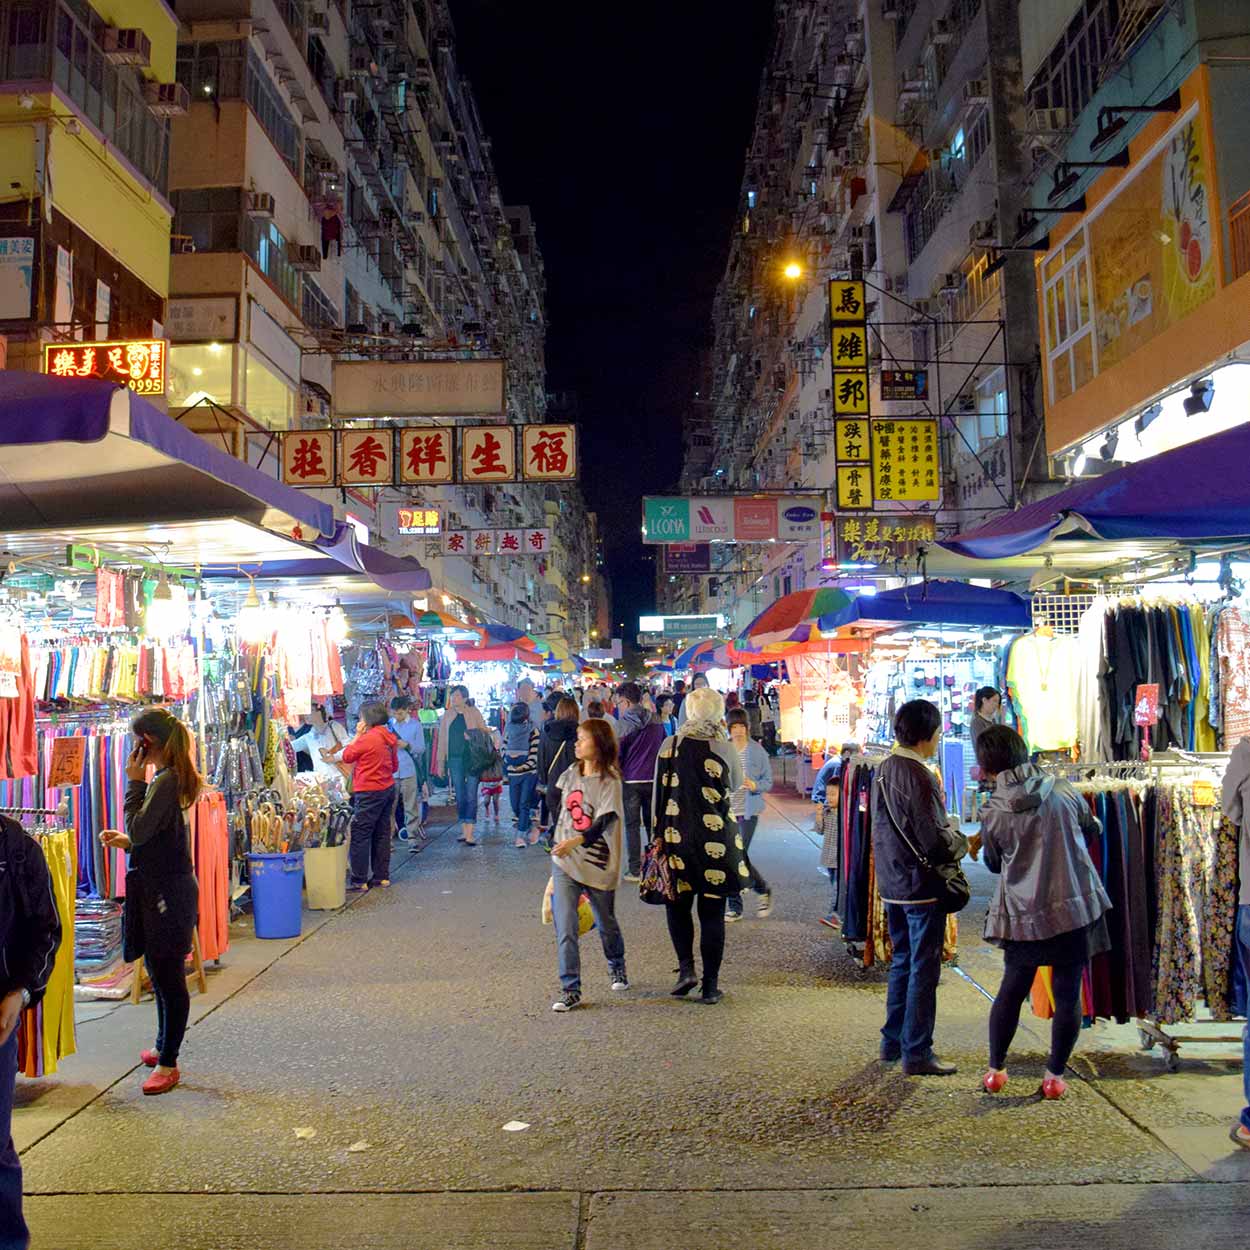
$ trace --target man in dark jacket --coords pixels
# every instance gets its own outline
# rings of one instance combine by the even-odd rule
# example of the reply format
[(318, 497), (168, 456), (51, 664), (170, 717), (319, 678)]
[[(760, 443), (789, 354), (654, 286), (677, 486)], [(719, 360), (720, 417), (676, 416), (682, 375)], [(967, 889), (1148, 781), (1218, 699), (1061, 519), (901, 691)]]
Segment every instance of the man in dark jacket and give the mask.
[(941, 730), (941, 715), (935, 705), (917, 699), (900, 707), (895, 722), (896, 745), (890, 757), (881, 765), (873, 792), (872, 843), (878, 890), (885, 905), (893, 955), (888, 984), (886, 1022), (882, 1030), (881, 1057), (886, 1063), (902, 1059), (905, 1075), (952, 1075), (956, 1067), (941, 1063), (932, 1047), (946, 918), (936, 866), (960, 861), (969, 849), (966, 840), (947, 815), (939, 781), (927, 762), (937, 753)]
[(0, 816), (0, 1144), (0, 1248), (17, 1250), (28, 1245), (29, 1233), (22, 1214), (22, 1171), (10, 1132), (18, 1054), (16, 1031), (22, 1009), (42, 999), (61, 939), (61, 926), (47, 866), (41, 848), (16, 822)]
[(617, 689), (617, 700), (619, 731), (619, 760), (622, 774), (627, 865), (624, 880), (638, 881), (641, 868), (642, 829), (644, 825), (649, 836), (652, 825), (651, 798), (657, 757), (666, 735), (663, 727), (642, 704), (642, 690), (636, 682), (626, 682)]

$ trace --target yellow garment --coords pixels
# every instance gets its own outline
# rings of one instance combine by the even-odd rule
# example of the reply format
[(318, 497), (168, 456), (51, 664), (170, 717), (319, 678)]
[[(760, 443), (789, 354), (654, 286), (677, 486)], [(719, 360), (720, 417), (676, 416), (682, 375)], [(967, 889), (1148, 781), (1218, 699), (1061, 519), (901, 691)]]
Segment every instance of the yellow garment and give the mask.
[(1022, 734), (1031, 750), (1065, 750), (1078, 742), (1078, 716), (1077, 697), (1079, 662), (1077, 635), (1048, 636), (1036, 632), (1020, 638), (1012, 645), (1006, 678), (1020, 719)]
[(42, 1005), (42, 1057), (44, 1075), (56, 1073), (59, 1060), (76, 1053), (73, 987), (74, 983), (76, 848), (77, 839), (74, 830), (43, 834), (40, 840), (49, 871), (62, 930), (62, 936)]
[(1205, 609), (1193, 604), (1189, 609), (1195, 647), (1198, 655), (1201, 679), (1195, 700), (1195, 715), (1196, 721), (1195, 750), (1204, 753), (1214, 752), (1218, 749), (1215, 729), (1209, 722), (1209, 717), (1212, 675), (1210, 666), (1211, 644), (1208, 615)]

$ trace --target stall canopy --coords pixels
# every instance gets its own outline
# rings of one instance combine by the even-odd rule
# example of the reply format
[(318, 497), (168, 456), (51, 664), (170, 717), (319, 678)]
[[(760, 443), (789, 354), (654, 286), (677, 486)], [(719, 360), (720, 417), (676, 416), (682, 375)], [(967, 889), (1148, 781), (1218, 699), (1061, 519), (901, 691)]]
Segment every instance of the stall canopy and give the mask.
[(97, 379), (61, 379), (33, 373), (0, 370), (0, 528), (21, 529), (141, 519), (150, 522), (232, 516), (305, 541), (337, 538), (333, 508), (210, 445), (125, 388)]
[(972, 627), (995, 627), (1028, 629), (1031, 624), (1030, 606), (1026, 599), (1014, 593), (945, 580), (931, 580), (873, 595), (858, 595), (849, 606), (820, 620), (821, 629), (834, 629), (859, 623), (944, 625)]
[(955, 554), (987, 561), (1022, 556), (1048, 544), (1059, 547), (1093, 541), (1116, 542), (1167, 540), (1179, 545), (1250, 538), (1250, 476), (1244, 470), (1250, 462), (1250, 424), (1245, 424), (1116, 470), (999, 517), (939, 545)]

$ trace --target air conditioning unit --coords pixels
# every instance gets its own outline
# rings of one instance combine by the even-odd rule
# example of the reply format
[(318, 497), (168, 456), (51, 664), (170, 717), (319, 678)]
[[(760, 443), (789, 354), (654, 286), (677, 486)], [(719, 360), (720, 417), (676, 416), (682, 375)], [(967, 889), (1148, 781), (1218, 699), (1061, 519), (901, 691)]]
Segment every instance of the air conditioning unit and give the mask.
[(911, 321), (916, 322), (921, 322), (932, 318), (935, 313), (935, 304), (933, 300), (925, 298), (919, 298), (911, 301), (912, 308)]
[(824, 403), (828, 403), (832, 402), (832, 388), (825, 388), (820, 390), (819, 395), (819, 400)]
[(324, 35), (329, 33), (328, 11), (311, 9), (307, 17), (307, 29), (310, 34)]
[(288, 241), (287, 248), (287, 260), (293, 269), (304, 272), (315, 272), (321, 270), (321, 256), (320, 249), (316, 246), (297, 243), (293, 241)]
[(996, 241), (997, 228), (993, 219), (982, 219), (974, 222), (971, 226), (969, 232), (969, 245), (974, 247), (987, 245)]
[(1028, 112), (1026, 129), (1033, 135), (1057, 135), (1066, 132), (1070, 127), (1070, 119), (1068, 110), (1061, 108), (1031, 108)]
[(189, 111), (190, 97), (187, 88), (179, 83), (159, 83), (150, 81), (143, 84), (145, 102), (152, 113), (159, 117), (169, 117), (185, 115)]
[(346, 109), (354, 105), (359, 97), (359, 92), (354, 79), (344, 77), (338, 79), (338, 98), (342, 107)]
[(963, 84), (963, 100), (965, 104), (973, 104), (988, 103), (989, 97), (989, 88), (987, 80), (981, 79), (970, 79)]
[(944, 19), (934, 20), (930, 28), (929, 39), (933, 45), (943, 45), (953, 42), (955, 34), (951, 21)]
[(370, 77), (375, 71), (375, 66), (371, 56), (370, 51), (367, 47), (355, 47), (351, 49), (350, 60), (350, 69), (353, 77)]
[(935, 290), (945, 294), (956, 294), (963, 288), (964, 282), (963, 274), (957, 271), (953, 271), (939, 274)]
[(246, 192), (245, 205), (245, 210), (248, 217), (257, 220), (272, 220), (275, 212), (275, 200), (273, 194), (252, 190)]
[(851, 229), (851, 238), (854, 242), (861, 243), (868, 243), (872, 241), (874, 231), (872, 225), (854, 225)]
[(898, 21), (902, 15), (901, 7), (897, 0), (882, 0), (881, 17), (886, 21)]
[(103, 45), (106, 58), (114, 64), (123, 64), (145, 67), (150, 65), (151, 46), (149, 37), (139, 28), (127, 28), (105, 27)]
[(898, 294), (906, 290), (907, 284), (907, 276), (905, 272), (896, 274), (886, 275), (882, 280), (882, 287), (887, 293)]

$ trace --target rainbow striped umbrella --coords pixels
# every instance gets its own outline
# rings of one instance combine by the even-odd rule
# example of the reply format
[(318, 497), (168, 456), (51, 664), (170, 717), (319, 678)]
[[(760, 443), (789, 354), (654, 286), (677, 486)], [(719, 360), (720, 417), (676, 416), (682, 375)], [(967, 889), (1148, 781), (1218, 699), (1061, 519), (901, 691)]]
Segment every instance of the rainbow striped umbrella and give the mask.
[(459, 637), (467, 640), (480, 637), (480, 628), (435, 609), (428, 609), (413, 615), (413, 627), (419, 632), (430, 634), (439, 634), (451, 637)]
[(689, 669), (700, 672), (715, 666), (714, 653), (718, 647), (723, 646), (726, 640), (719, 638), (711, 638), (696, 643), (682, 651), (673, 662), (673, 669), (680, 672)]
[[(832, 636), (836, 629), (835, 617), (852, 603), (852, 597), (837, 589), (824, 587), (789, 593), (779, 599), (758, 615), (734, 641), (730, 650), (731, 656), (747, 663), (753, 662), (752, 657), (767, 653), (782, 653), (798, 648), (823, 648), (832, 641)], [(829, 650), (840, 650), (835, 641)]]

